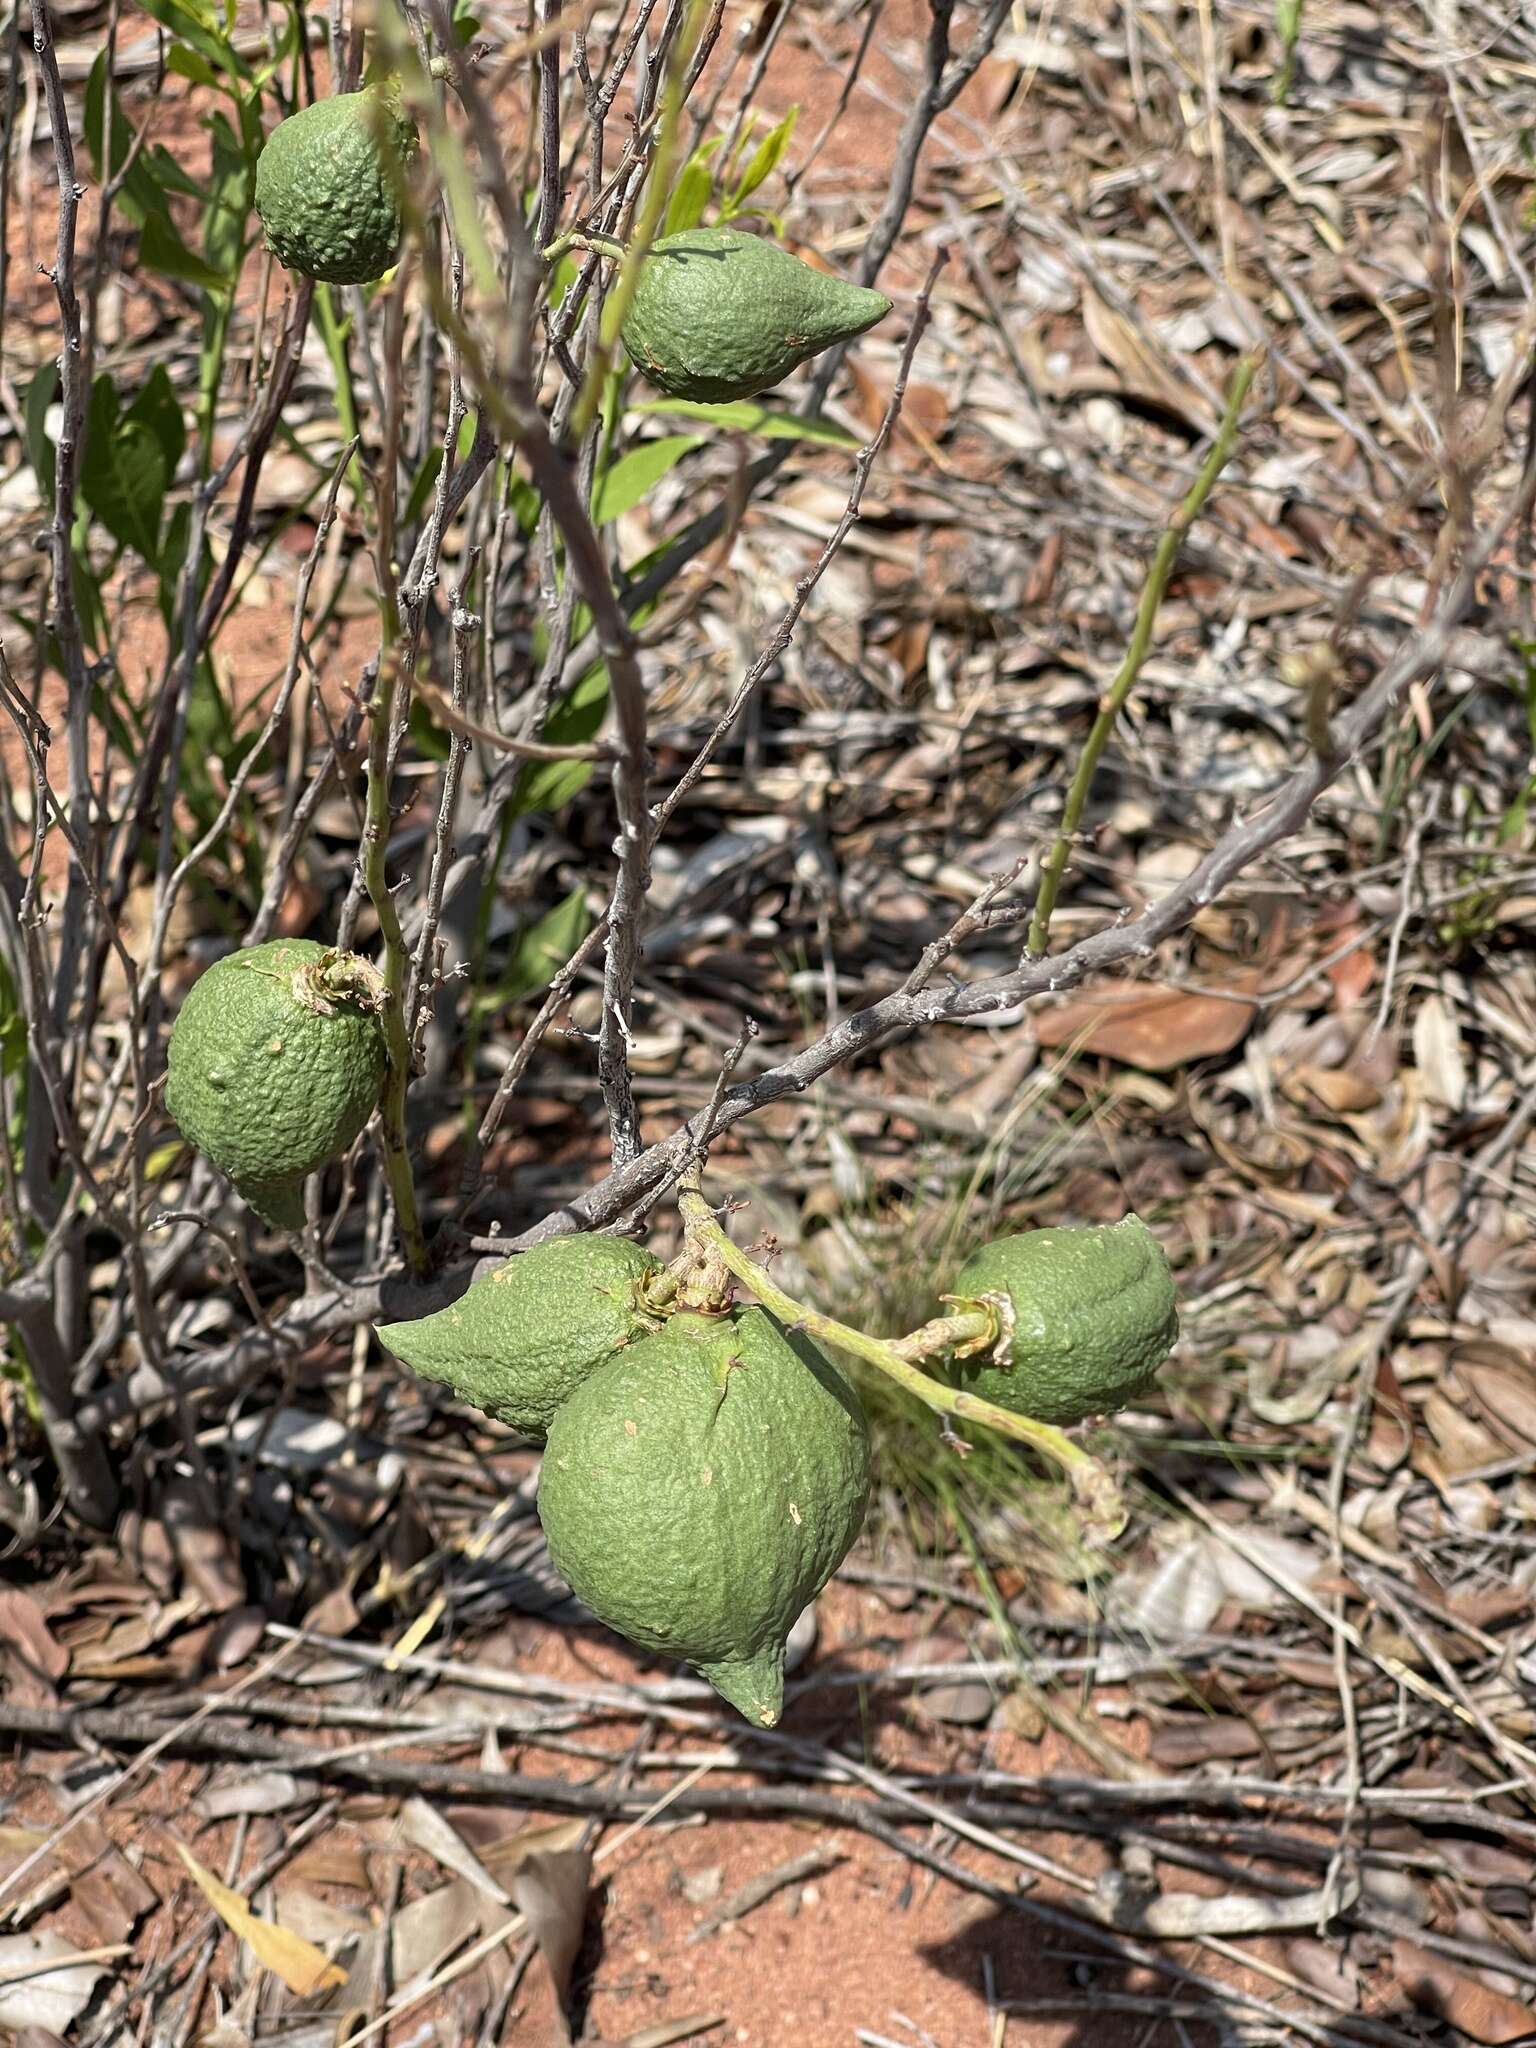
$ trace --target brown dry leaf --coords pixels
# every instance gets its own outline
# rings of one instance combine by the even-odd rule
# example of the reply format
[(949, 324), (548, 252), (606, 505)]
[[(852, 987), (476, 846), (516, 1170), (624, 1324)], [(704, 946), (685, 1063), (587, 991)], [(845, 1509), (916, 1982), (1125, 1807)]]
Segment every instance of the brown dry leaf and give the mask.
[(200, 1594), (208, 1610), (218, 1615), (244, 1605), (248, 1596), (237, 1550), (228, 1532), (212, 1519), (210, 1509), (194, 1480), (172, 1479), (161, 1496), (160, 1517), (172, 1552), (188, 1587)]
[(449, 1822), (424, 1798), (412, 1797), (403, 1802), (398, 1824), (403, 1840), (425, 1852), (452, 1874), (466, 1880), (504, 1905), (513, 1903), (508, 1893)]
[(1438, 994), (1431, 994), (1424, 1000), (1415, 1016), (1412, 1033), (1415, 1062), (1425, 1097), (1434, 1104), (1452, 1110), (1460, 1108), (1467, 1094), (1468, 1074), (1460, 1027), (1454, 1012)]
[(458, 1831), (473, 1840), (481, 1861), (501, 1879), (509, 1881), (513, 1873), (533, 1855), (556, 1853), (574, 1848), (587, 1824), (579, 1815), (563, 1821), (520, 1830), (504, 1839), (478, 1839), (465, 1824), (465, 1816), (455, 1813), (452, 1817)]
[(1396, 1981), (1420, 2009), (1442, 2019), (1475, 2041), (1497, 2047), (1536, 2036), (1536, 2008), (1522, 2000), (1495, 1991), (1409, 1941), (1400, 1938), (1393, 1943), (1393, 1965)]
[(224, 1885), (201, 1865), (180, 1842), (177, 1849), (187, 1869), (215, 1912), (250, 1949), (263, 1968), (273, 1971), (297, 1996), (307, 1996), (345, 1983), (347, 1973), (329, 1960), (317, 1947), (290, 1931), (254, 1916), (247, 1901)]
[(0, 2031), (10, 2034), (37, 2027), (53, 2033), (66, 2033), (89, 2002), (106, 1972), (99, 1960), (80, 1960), (81, 1951), (56, 1931), (46, 1930), (0, 1937)]
[(1521, 1354), (1491, 1341), (1459, 1345), (1453, 1354), (1453, 1374), (1464, 1388), (1484, 1423), (1511, 1447), (1525, 1448), (1536, 1444), (1536, 1379)]
[(1111, 1058), (1154, 1072), (1170, 1071), (1195, 1060), (1229, 1052), (1242, 1040), (1257, 1013), (1253, 1004), (1143, 982), (1134, 984), (1106, 984), (1055, 1007), (1040, 1009), (1035, 1018), (1037, 1042), (1047, 1049), (1070, 1045), (1079, 1052)]
[(543, 1991), (535, 1991), (525, 2024), (532, 2029), (532, 2042), (550, 2041), (554, 2048), (568, 2048), (572, 2038), (563, 2010), (572, 1971), (582, 1940), (589, 1893), (592, 1858), (586, 1850), (539, 1851), (526, 1857), (509, 1881), (513, 1899), (535, 1936), (546, 1971)]
[(1284, 1091), (1297, 1100), (1297, 1091), (1304, 1091), (1330, 1111), (1356, 1113), (1376, 1107), (1382, 1100), (1382, 1091), (1372, 1080), (1343, 1068), (1326, 1069), (1302, 1064), (1283, 1080)]
[(1465, 1413), (1464, 1405), (1450, 1399), (1437, 1388), (1432, 1388), (1422, 1404), (1421, 1419), (1433, 1438), (1438, 1452), (1437, 1468), (1449, 1480), (1454, 1480), (1462, 1474), (1496, 1462), (1504, 1453), (1504, 1444)]
[(1158, 407), (1209, 434), (1216, 424), (1192, 385), (1171, 371), (1146, 343), (1134, 325), (1088, 290), (1083, 293), (1083, 326), (1088, 338), (1103, 359), (1117, 372), (1125, 395)]
[(56, 1683), (70, 1669), (70, 1654), (56, 1641), (36, 1600), (18, 1588), (0, 1588), (0, 1671), (4, 1672), (6, 1697), (17, 1706), (45, 1707), (57, 1705)]

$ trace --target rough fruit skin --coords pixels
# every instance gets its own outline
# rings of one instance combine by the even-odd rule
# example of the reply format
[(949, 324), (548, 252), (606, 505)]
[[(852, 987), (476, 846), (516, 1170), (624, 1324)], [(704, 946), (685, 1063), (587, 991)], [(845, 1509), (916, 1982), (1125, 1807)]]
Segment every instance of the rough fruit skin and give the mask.
[(691, 401), (713, 403), (749, 397), (775, 384), (811, 356), (865, 331), (891, 310), (891, 302), (881, 294), (818, 271), (770, 241), (735, 229), (698, 227), (654, 242), (641, 268), (636, 292), (621, 333), (631, 359), (661, 390)]
[(986, 1358), (953, 1361), (948, 1374), (959, 1387), (1017, 1413), (1061, 1427), (1122, 1408), (1147, 1388), (1178, 1336), (1176, 1297), (1166, 1256), (1142, 1221), (1132, 1213), (1113, 1226), (1053, 1227), (1000, 1239), (978, 1250), (960, 1270), (951, 1292), (963, 1302), (988, 1294), (1005, 1294), (1013, 1305), (1012, 1370), (1003, 1370)]
[(645, 1280), (661, 1270), (659, 1261), (638, 1245), (615, 1237), (586, 1233), (548, 1240), (474, 1281), (458, 1302), (423, 1318), (377, 1326), (384, 1346), (421, 1377), (446, 1384), (460, 1397), (521, 1432), (542, 1438), (562, 1404), (594, 1369), (621, 1347), (653, 1332), (658, 1324), (638, 1306), (638, 1292)]
[(366, 960), (302, 939), (281, 939), (223, 957), (199, 976), (182, 1004), (168, 1044), (166, 1107), (188, 1140), (228, 1177), (256, 1211), (278, 1227), (297, 1228), (304, 1220), (300, 1195), (304, 1178), (345, 1151), (365, 1125), (377, 1102), (388, 1060), (379, 1015), (383, 982)]
[(270, 247), (284, 266), (311, 278), (341, 284), (367, 284), (379, 278), (397, 259), (402, 233), (399, 185), (416, 151), (416, 129), (379, 92), (367, 90), (319, 100), (277, 124), (256, 162), (255, 203)]
[(689, 1660), (748, 1720), (772, 1726), (782, 1706), (784, 1646), (790, 1626), (847, 1554), (862, 1522), (868, 1490), (868, 1436), (859, 1398), (830, 1359), (802, 1333), (790, 1334), (758, 1307), (721, 1319), (679, 1312), (660, 1333), (620, 1353), (586, 1379), (552, 1420), (540, 1478), (539, 1507), (552, 1557), (576, 1594), (599, 1619), (647, 1649)]

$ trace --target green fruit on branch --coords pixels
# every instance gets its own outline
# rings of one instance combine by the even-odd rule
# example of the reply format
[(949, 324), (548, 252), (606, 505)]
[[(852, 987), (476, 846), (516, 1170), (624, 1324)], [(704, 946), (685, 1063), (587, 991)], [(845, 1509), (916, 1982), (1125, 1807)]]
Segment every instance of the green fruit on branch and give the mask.
[(402, 235), (401, 193), (416, 152), (417, 131), (388, 91), (372, 88), (319, 100), (280, 122), (267, 139), (256, 164), (255, 202), (270, 248), (285, 267), (316, 280), (359, 285), (375, 281), (397, 261)]
[(550, 1240), (516, 1256), (473, 1283), (457, 1302), (423, 1318), (379, 1325), (377, 1333), (388, 1350), (424, 1379), (447, 1384), (455, 1395), (523, 1433), (542, 1438), (558, 1410), (594, 1369), (623, 1347), (657, 1330), (661, 1319), (645, 1312), (641, 1295), (647, 1281), (661, 1270), (659, 1262), (641, 1247), (616, 1237), (585, 1233)]
[(198, 977), (183, 1003), (168, 1041), (166, 1107), (187, 1139), (231, 1180), (252, 1208), (273, 1226), (297, 1230), (303, 1223), (302, 1187), (306, 1177), (345, 1152), (364, 1127), (377, 1103), (388, 1063), (380, 1015), (387, 996), (380, 973), (361, 957), (302, 939), (281, 939), (223, 957)]
[(1178, 1337), (1178, 1318), (1173, 1280), (1162, 1248), (1138, 1217), (1130, 1214), (1114, 1226), (1046, 1228), (997, 1240), (976, 1252), (959, 1271), (951, 1297), (962, 1312), (1002, 1297), (1006, 1368), (991, 1354), (950, 1361), (949, 1376), (955, 1384), (1006, 1409), (1060, 1427), (1120, 1409), (1145, 1391)]
[(868, 1487), (868, 1436), (858, 1397), (833, 1363), (807, 1336), (787, 1331), (759, 1308), (724, 1317), (678, 1312), (661, 1333), (620, 1353), (586, 1379), (552, 1420), (540, 1479), (539, 1508), (554, 1561), (577, 1595), (599, 1619), (647, 1649), (687, 1660), (746, 1718), (766, 1727), (777, 1721), (782, 1703), (785, 1640), (793, 1623), (845, 1556), (862, 1523)]
[(747, 398), (777, 383), (807, 359), (868, 329), (892, 309), (886, 297), (812, 268), (771, 241), (735, 229), (699, 227), (661, 238), (648, 251), (621, 334), (630, 357), (652, 382), (673, 396), (707, 404)]

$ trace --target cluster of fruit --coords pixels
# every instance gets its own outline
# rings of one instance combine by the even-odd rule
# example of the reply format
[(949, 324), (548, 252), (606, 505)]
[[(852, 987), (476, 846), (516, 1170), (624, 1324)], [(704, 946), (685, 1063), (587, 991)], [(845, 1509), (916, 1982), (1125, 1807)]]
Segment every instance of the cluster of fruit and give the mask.
[[(662, 391), (693, 402), (721, 402), (749, 397), (777, 383), (810, 357), (862, 333), (891, 310), (885, 295), (820, 271), (764, 238), (729, 227), (696, 227), (655, 241), (642, 266), (621, 334), (631, 359)], [(402, 202), (417, 153), (417, 131), (389, 90), (372, 87), (315, 102), (276, 125), (258, 160), (254, 199), (269, 245), (283, 266), (316, 280), (359, 285), (377, 281), (398, 259), (403, 233)]]
[[(380, 1326), (379, 1339), (403, 1364), (545, 1444), (537, 1502), (555, 1564), (594, 1616), (647, 1649), (689, 1661), (749, 1720), (772, 1726), (782, 1705), (785, 1642), (795, 1619), (841, 1564), (862, 1523), (869, 1482), (868, 1434), (858, 1395), (825, 1351), (804, 1332), (694, 1286), (640, 1248), (613, 1237), (581, 1235), (547, 1241), (476, 1280), (456, 1303), (427, 1317)], [(949, 1359), (948, 1377), (1023, 1415), (1067, 1423), (1120, 1406), (1146, 1387), (1178, 1333), (1172, 1281), (1160, 1247), (1135, 1216), (1115, 1226), (1042, 1230), (999, 1240), (977, 1253), (956, 1278), (960, 1309), (995, 1308), (1000, 1339), (984, 1361)]]

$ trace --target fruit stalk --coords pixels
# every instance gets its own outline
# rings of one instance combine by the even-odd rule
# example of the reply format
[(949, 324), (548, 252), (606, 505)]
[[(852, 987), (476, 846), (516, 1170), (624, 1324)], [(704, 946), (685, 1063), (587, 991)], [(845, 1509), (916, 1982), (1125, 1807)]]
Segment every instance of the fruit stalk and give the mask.
[(926, 1358), (989, 1348), (998, 1340), (1000, 1333), (998, 1320), (988, 1312), (972, 1310), (933, 1319), (900, 1339), (892, 1340), (889, 1347), (895, 1354), (911, 1363), (916, 1363)]
[(1243, 359), (1235, 371), (1216, 436), (1202, 468), (1159, 541), (1140, 598), (1131, 640), (1119, 669), (1100, 706), (1069, 788), (1057, 835), (1045, 862), (1027, 941), (1028, 953), (1039, 956), (1046, 950), (1053, 911), (1099, 761), (1150, 650), (1155, 622), (1180, 548), (1235, 449), (1240, 413), (1261, 359), (1256, 351)]
[[(1087, 1519), (1087, 1539), (1108, 1542), (1125, 1526), (1125, 1511), (1116, 1484), (1104, 1466), (1057, 1429), (1009, 1411), (965, 1391), (939, 1383), (910, 1363), (898, 1346), (836, 1321), (783, 1292), (768, 1273), (730, 1239), (705, 1200), (695, 1171), (679, 1187), (679, 1206), (690, 1239), (713, 1254), (780, 1320), (875, 1367), (936, 1413), (982, 1424), (1045, 1455), (1064, 1469)], [(968, 1335), (980, 1334), (968, 1326), (991, 1318), (967, 1316)]]

